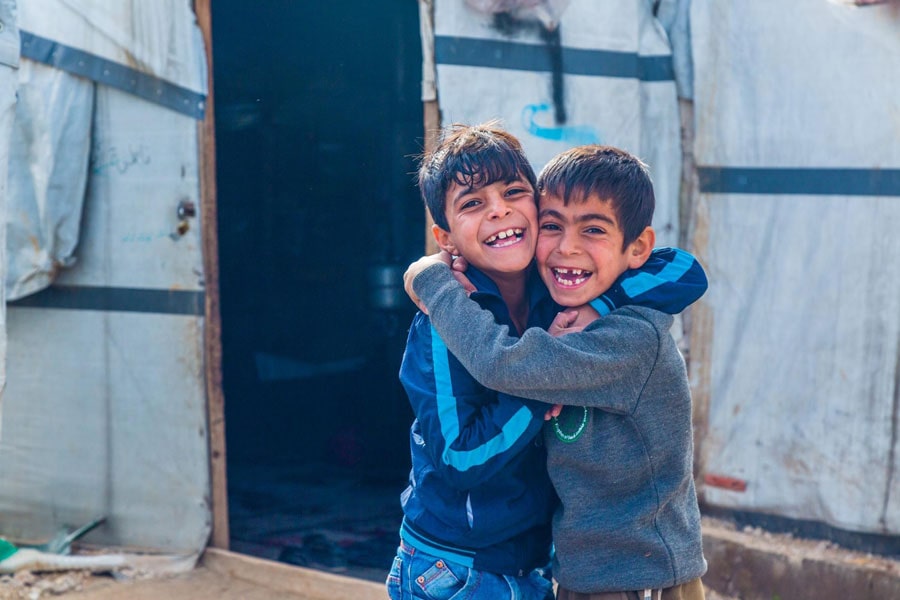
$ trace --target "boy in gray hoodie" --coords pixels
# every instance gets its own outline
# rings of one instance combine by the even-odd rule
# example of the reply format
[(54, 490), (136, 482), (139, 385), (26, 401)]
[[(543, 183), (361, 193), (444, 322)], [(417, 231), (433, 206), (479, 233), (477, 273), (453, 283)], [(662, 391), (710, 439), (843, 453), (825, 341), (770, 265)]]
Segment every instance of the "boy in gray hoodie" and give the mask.
[[(553, 571), (559, 585), (558, 598), (566, 600), (661, 599), (703, 599), (700, 577), (707, 570), (701, 544), (700, 517), (692, 474), (691, 400), (684, 362), (669, 332), (673, 317), (650, 308), (628, 306), (613, 311), (595, 299), (609, 292), (623, 272), (643, 266), (652, 252), (656, 237), (651, 224), (655, 200), (647, 168), (636, 157), (615, 148), (592, 145), (566, 151), (551, 161), (539, 174), (539, 232), (536, 254), (538, 272), (556, 302), (571, 309), (560, 314), (549, 331), (531, 327), (518, 339), (470, 300), (447, 266), (447, 257), (425, 257), (411, 266), (406, 279), (429, 312), (432, 325), (469, 373), (489, 389), (564, 406), (563, 412), (544, 430), (550, 476), (561, 502), (552, 519), (555, 553)], [(666, 269), (693, 269), (693, 265), (675, 260)], [(631, 279), (629, 294), (639, 292), (640, 278)]]

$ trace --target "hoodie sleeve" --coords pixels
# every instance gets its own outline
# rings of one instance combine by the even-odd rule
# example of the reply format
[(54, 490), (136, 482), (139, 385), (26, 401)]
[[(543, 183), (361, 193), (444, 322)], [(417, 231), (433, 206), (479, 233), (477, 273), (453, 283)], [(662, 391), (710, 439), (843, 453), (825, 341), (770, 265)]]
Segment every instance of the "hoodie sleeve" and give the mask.
[(541, 328), (531, 327), (519, 338), (510, 336), (508, 326), (495, 323), (490, 312), (469, 299), (446, 265), (438, 264), (425, 269), (415, 279), (413, 284), (416, 294), (428, 305), (432, 326), (439, 332), (447, 347), (475, 379), (486, 387), (512, 395), (552, 403), (581, 406), (591, 406), (618, 413), (631, 413), (656, 359), (660, 346), (660, 335), (667, 330), (673, 318), (658, 311), (648, 311), (658, 316), (655, 323), (648, 321), (646, 313), (627, 307), (596, 320), (580, 332), (554, 337)]
[(621, 303), (654, 309), (655, 313), (679, 311), (702, 295), (707, 286), (706, 275), (693, 255), (677, 249), (663, 249), (655, 252), (642, 268), (626, 272), (597, 304), (602, 303), (601, 317), (582, 331), (557, 338), (538, 328), (531, 328), (520, 338), (511, 337), (507, 327), (495, 324), (489, 313), (470, 300), (445, 265), (433, 265), (418, 275), (412, 284), (416, 292), (429, 309), (433, 325), (469, 372), (486, 387), (517, 396), (553, 403), (594, 407), (627, 414), (634, 409), (643, 385), (655, 362), (662, 336), (671, 324), (671, 316), (666, 323), (639, 310), (623, 310), (610, 314)]
[(629, 270), (622, 274), (608, 291), (590, 303), (601, 315), (606, 315), (618, 308), (630, 305), (642, 306), (670, 314), (677, 314), (701, 297), (705, 292), (708, 286), (706, 275), (702, 267), (693, 255), (681, 249), (667, 247), (653, 250), (650, 257), (644, 265), (638, 269)]
[[(434, 329), (428, 317), (420, 313), (414, 319), (401, 366), (400, 377), (418, 422), (412, 441), (428, 454), (432, 466), (454, 487), (461, 490), (469, 489), (489, 479), (506, 466), (542, 430), (544, 414), (549, 407), (544, 403), (515, 397), (488, 389), (476, 381), (463, 367)], [(484, 311), (494, 324), (492, 313)], [(476, 310), (482, 310), (474, 303)]]

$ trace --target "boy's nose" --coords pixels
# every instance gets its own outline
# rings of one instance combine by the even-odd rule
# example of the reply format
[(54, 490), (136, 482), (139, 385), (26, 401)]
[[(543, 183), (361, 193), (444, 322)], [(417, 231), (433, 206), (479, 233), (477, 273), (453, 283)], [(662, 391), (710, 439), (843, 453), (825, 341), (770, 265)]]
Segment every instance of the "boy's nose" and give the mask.
[(489, 199), (490, 217), (493, 218), (497, 218), (505, 216), (511, 213), (512, 209), (504, 198), (497, 196)]
[(560, 236), (556, 251), (564, 255), (570, 255), (580, 253), (580, 247), (577, 241), (577, 238), (574, 234), (564, 233)]

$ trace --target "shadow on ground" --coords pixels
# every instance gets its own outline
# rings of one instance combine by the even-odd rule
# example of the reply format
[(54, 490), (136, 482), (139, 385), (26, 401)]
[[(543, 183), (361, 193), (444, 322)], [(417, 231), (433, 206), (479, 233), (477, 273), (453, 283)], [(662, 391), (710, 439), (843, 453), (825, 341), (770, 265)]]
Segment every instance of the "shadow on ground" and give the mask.
[(327, 464), (229, 465), (229, 516), (231, 532), (231, 550), (280, 562), (376, 581), (384, 581), (397, 547), (399, 526), (402, 515), (398, 497), (404, 486), (403, 482), (385, 480), (358, 470), (346, 469)]

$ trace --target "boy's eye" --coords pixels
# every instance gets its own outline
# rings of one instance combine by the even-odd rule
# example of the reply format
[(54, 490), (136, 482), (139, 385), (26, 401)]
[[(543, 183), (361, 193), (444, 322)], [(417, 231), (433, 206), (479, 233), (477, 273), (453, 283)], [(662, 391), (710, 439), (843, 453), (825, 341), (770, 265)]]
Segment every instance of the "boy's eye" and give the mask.
[(476, 199), (470, 199), (472, 200), (465, 201), (460, 207), (461, 210), (463, 210), (477, 206), (480, 204), (480, 201)]
[(585, 229), (585, 232), (589, 234), (604, 234), (605, 230), (599, 227), (589, 227)]
[(549, 231), (560, 231), (560, 227), (555, 223), (544, 223), (540, 225), (540, 230)]
[(514, 187), (507, 190), (505, 194), (508, 197), (524, 194), (530, 193), (529, 189), (522, 187)]

